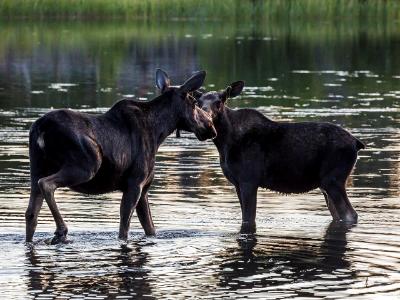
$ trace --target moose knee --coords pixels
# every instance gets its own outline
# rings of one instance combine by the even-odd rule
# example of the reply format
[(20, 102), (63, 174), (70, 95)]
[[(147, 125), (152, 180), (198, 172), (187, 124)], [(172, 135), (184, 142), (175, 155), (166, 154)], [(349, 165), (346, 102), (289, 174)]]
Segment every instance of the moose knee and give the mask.
[(344, 189), (345, 187), (345, 180), (339, 180), (334, 176), (330, 176), (325, 178), (321, 181), (320, 189), (326, 192), (327, 190), (336, 189)]
[(43, 195), (44, 196), (50, 189), (49, 183), (46, 180), (46, 178), (42, 178), (38, 180), (38, 185)]
[(30, 221), (35, 220), (35, 212), (33, 208), (29, 207), (28, 208), (25, 213), (25, 219), (26, 221)]

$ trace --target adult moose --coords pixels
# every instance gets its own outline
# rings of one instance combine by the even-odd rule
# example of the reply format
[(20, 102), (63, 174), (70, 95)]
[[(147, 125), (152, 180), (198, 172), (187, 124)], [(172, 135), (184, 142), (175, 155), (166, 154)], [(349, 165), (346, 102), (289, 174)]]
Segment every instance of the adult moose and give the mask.
[(340, 127), (330, 123), (314, 122), (289, 123), (285, 122), (276, 122), (269, 119), (254, 109), (246, 109), (232, 110), (225, 105), (228, 98), (238, 96), (244, 87), (244, 81), (238, 81), (233, 83), (225, 90), (221, 92), (210, 92), (202, 94), (198, 101), (198, 105), (210, 114), (217, 132), (217, 136), (213, 141), (219, 151), (221, 167), (225, 176), (235, 186), (242, 210), (241, 233), (253, 233), (256, 229), (255, 219), (256, 215), (257, 189), (261, 187), (284, 193), (303, 193), (319, 187), (323, 193), (330, 212), (334, 220), (340, 220), (348, 222), (357, 222), (357, 214), (350, 203), (345, 190), (346, 181), (354, 166), (357, 158), (357, 152), (365, 147), (364, 144)]
[(154, 173), (155, 156), (160, 145), (168, 135), (178, 128), (193, 132), (200, 141), (217, 136), (209, 115), (196, 106), (193, 98), (188, 95), (202, 85), (206, 75), (204, 71), (197, 72), (180, 87), (171, 87), (168, 75), (163, 71), (157, 68), (156, 77), (156, 84), (163, 94), (148, 102), (140, 102), (124, 99), (118, 102), (105, 113), (96, 116), (64, 109), (52, 111), (43, 116), (33, 123), (30, 131), (29, 143), (31, 181), (31, 193), (26, 215), (26, 241), (31, 242), (36, 228), (38, 216), (44, 197), (56, 222), (56, 230), (52, 243), (62, 242), (66, 239), (67, 227), (57, 207), (54, 197), (55, 190), (60, 187), (67, 187), (80, 193), (97, 194), (119, 190), (123, 192), (120, 208), (120, 218), (119, 239), (127, 240), (131, 216), (135, 208), (142, 227), (147, 235), (153, 235), (155, 231), (148, 203), (147, 193), (153, 179)]

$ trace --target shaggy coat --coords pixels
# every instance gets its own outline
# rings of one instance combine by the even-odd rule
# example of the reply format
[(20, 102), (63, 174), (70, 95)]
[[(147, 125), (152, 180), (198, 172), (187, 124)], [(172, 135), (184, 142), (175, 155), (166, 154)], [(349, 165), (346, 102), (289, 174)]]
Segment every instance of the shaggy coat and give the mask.
[(120, 224), (119, 237), (126, 241), (131, 217), (135, 207), (139, 219), (146, 234), (151, 235), (155, 232), (147, 197), (147, 193), (154, 176), (155, 156), (159, 147), (166, 137), (178, 128), (193, 132), (199, 140), (215, 137), (216, 133), (209, 115), (197, 107), (193, 99), (187, 95), (199, 88), (205, 79), (205, 72), (197, 72), (180, 87), (171, 87), (166, 73), (157, 69), (156, 84), (163, 91), (160, 96), (148, 102), (139, 102), (125, 99), (118, 102), (106, 113), (99, 115), (92, 115), (64, 109), (49, 112), (34, 122), (30, 130), (29, 143), (31, 182), (31, 194), (28, 208), (26, 212), (26, 241), (31, 241), (36, 228), (39, 211), (45, 198), (54, 218), (57, 228), (52, 242), (57, 243), (65, 240), (67, 233), (67, 227), (57, 207), (54, 197), (54, 191), (60, 187), (68, 187), (75, 191), (88, 194), (99, 194), (119, 190), (123, 192), (120, 210)]
[(225, 91), (204, 93), (198, 100), (198, 105), (211, 115), (218, 135), (213, 141), (217, 148), (220, 156), (220, 164), (225, 176), (236, 188), (242, 211), (242, 233), (248, 233), (255, 232), (256, 227), (255, 222), (256, 212), (257, 190), (260, 187), (283, 193), (303, 193), (319, 187), (324, 195), (329, 209), (333, 219), (352, 222), (357, 222), (357, 214), (348, 200), (345, 188), (346, 181), (352, 170), (357, 158), (357, 152), (364, 148), (364, 144), (345, 130), (334, 124), (322, 122), (304, 122), (294, 123), (273, 121), (254, 109), (244, 109), (232, 110), (225, 105), (226, 99), (239, 95), (244, 87), (244, 81), (239, 81), (231, 84)]

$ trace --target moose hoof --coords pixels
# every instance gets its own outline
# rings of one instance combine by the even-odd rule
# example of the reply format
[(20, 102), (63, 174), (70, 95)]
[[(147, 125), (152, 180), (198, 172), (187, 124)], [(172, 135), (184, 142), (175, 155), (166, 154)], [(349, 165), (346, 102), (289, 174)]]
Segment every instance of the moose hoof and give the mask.
[(124, 243), (125, 241), (126, 243), (128, 239), (128, 235), (126, 234), (127, 235), (123, 234), (119, 234), (118, 238), (120, 241)]
[(358, 218), (357, 214), (355, 215), (348, 215), (340, 219), (341, 222), (352, 224), (356, 224), (358, 222)]
[(352, 212), (347, 212), (343, 214), (342, 215), (335, 218), (333, 218), (336, 222), (352, 224), (356, 224), (358, 220), (358, 214), (354, 211)]
[(68, 231), (69, 230), (65, 227), (62, 228), (58, 229), (57, 229), (54, 234), (55, 234), (51, 241), (52, 246), (53, 245), (62, 243), (66, 243), (66, 238)]
[(240, 233), (243, 234), (254, 234), (256, 231), (256, 225), (254, 224), (252, 224), (248, 222), (242, 222)]
[(154, 227), (152, 228), (150, 228), (145, 230), (145, 235), (148, 236), (154, 236), (156, 235), (156, 231)]
[(62, 236), (56, 235), (52, 238), (51, 243), (51, 245), (61, 244), (63, 243), (67, 243), (66, 235), (60, 235)]

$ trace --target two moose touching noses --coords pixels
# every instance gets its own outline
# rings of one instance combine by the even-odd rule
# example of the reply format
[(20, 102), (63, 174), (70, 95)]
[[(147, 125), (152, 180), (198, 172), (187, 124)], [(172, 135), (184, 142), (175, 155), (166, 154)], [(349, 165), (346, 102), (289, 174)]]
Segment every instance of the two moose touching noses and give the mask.
[(345, 185), (357, 159), (357, 152), (364, 148), (364, 144), (345, 130), (331, 123), (313, 122), (290, 123), (273, 121), (254, 109), (231, 109), (226, 106), (226, 101), (239, 95), (243, 91), (244, 81), (238, 81), (231, 84), (223, 91), (199, 92), (207, 74), (203, 71), (197, 72), (180, 86), (172, 86), (169, 77), (164, 71), (157, 69), (156, 84), (162, 94), (147, 103), (124, 99), (116, 103), (104, 114), (92, 115), (65, 109), (51, 111), (34, 122), (30, 130), (29, 145), (31, 184), (30, 200), (26, 213), (26, 241), (31, 242), (37, 225), (38, 215), (44, 199), (48, 205), (56, 223), (56, 231), (51, 243), (65, 242), (68, 230), (55, 201), (54, 193), (57, 188), (66, 187), (78, 192), (89, 194), (100, 194), (118, 190), (123, 192), (120, 208), (119, 239), (127, 240), (131, 217), (135, 209), (146, 235), (154, 235), (155, 231), (148, 200), (148, 191), (154, 177), (155, 156), (160, 145), (175, 129), (193, 132), (200, 141), (212, 139), (219, 152), (221, 167), (226, 178), (235, 186), (242, 212), (241, 233), (254, 233), (256, 229), (255, 219), (256, 215), (257, 191), (260, 187), (284, 193), (303, 193), (319, 187), (325, 198), (329, 210), (334, 220), (345, 222), (357, 222), (357, 214), (347, 197)]

